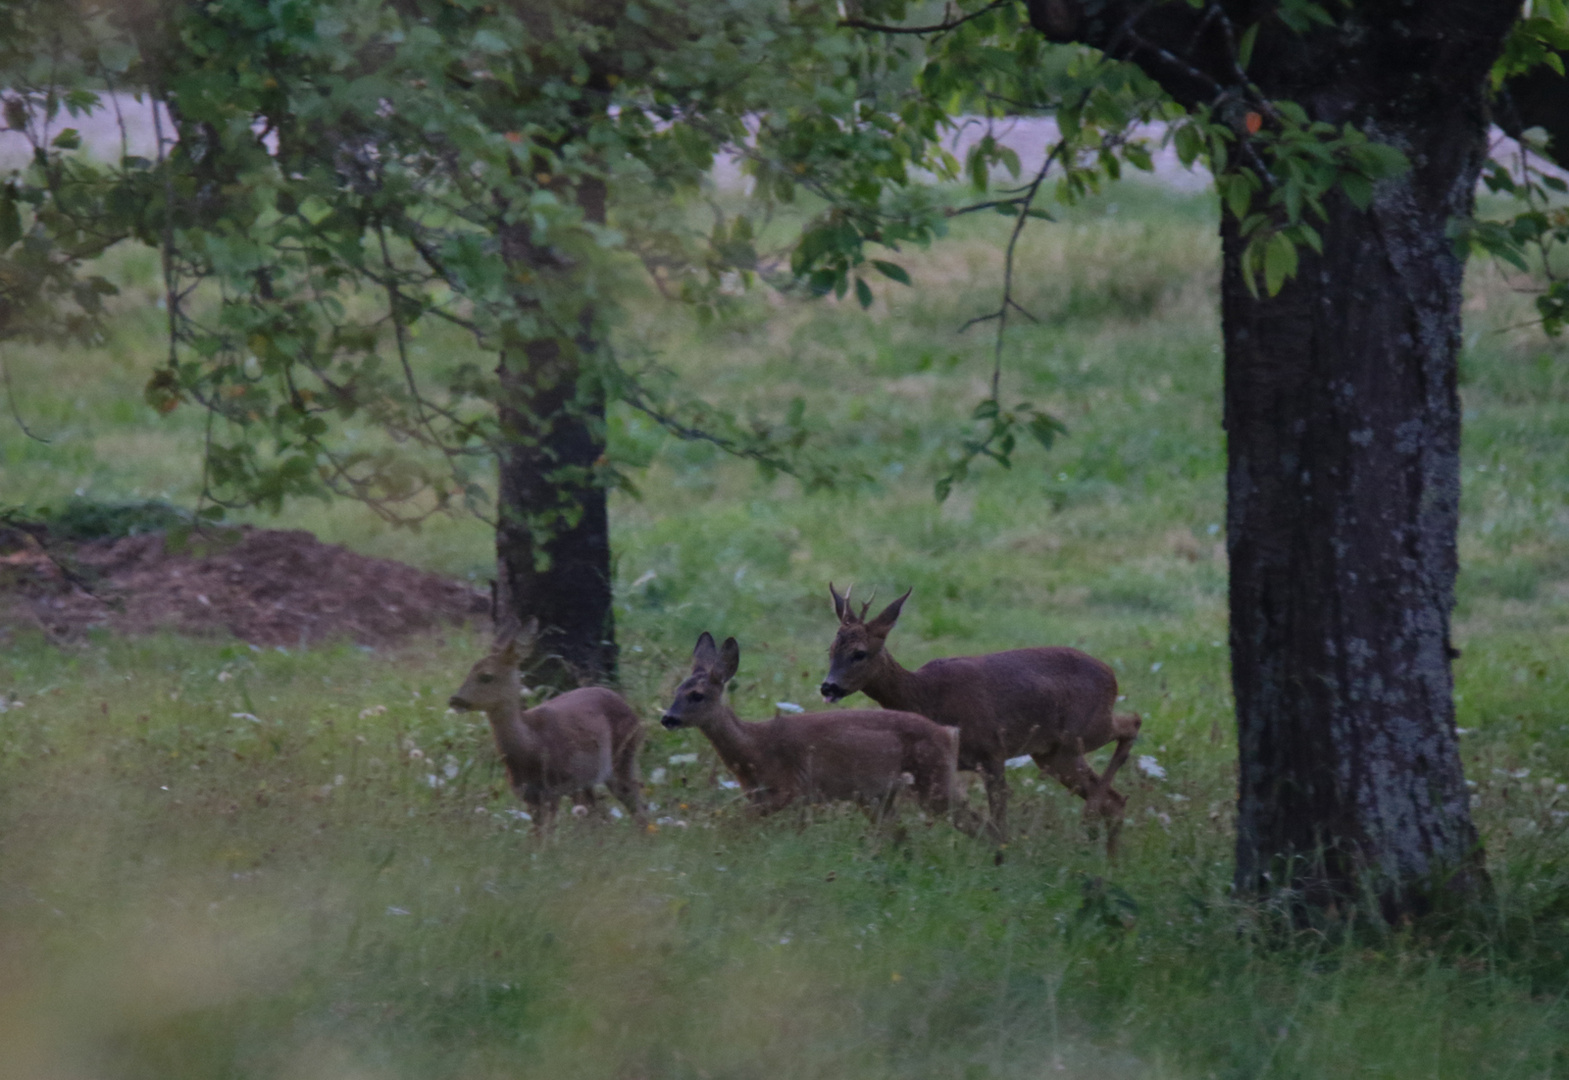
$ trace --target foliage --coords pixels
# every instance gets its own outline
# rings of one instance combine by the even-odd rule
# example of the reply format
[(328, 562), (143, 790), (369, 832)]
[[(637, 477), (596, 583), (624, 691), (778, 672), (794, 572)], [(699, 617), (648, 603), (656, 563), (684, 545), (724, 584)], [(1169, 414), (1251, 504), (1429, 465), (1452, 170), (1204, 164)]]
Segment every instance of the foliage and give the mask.
[[(734, 0), (699, 16), (678, 0), (639, 4), (558, 3), (539, 10), (469, 4), (335, 0), (266, 4), (159, 0), (126, 17), (112, 6), (11, 5), (23, 43), (7, 62), (11, 114), (53, 119), (54, 112), (108, 107), (91, 87), (144, 86), (168, 107), (172, 125), (158, 163), (128, 160), (109, 170), (88, 164), (65, 135), (0, 199), (0, 241), (28, 264), (0, 281), (26, 281), (30, 297), (70, 296), (73, 312), (12, 302), (16, 320), (90, 330), (104, 280), (73, 274), (82, 258), (132, 232), (164, 251), (173, 351), (145, 393), (160, 412), (193, 400), (214, 418), (205, 452), (210, 516), (249, 501), (275, 509), (293, 495), (349, 494), (404, 522), (459, 504), (484, 512), (488, 459), (505, 440), (496, 406), (527, 408), (485, 364), (418, 365), (409, 346), (438, 321), (461, 327), (498, 358), (542, 349), (584, 370), (576, 411), (611, 387), (660, 421), (820, 486), (841, 480), (800, 419), (741, 422), (664, 380), (657, 390), (614, 358), (646, 351), (617, 336), (618, 306), (637, 277), (713, 318), (756, 280), (872, 305), (877, 281), (910, 284), (897, 253), (940, 237), (957, 214), (1000, 212), (1022, 229), (1151, 161), (1151, 137), (1168, 138), (1185, 166), (1206, 165), (1247, 243), (1246, 280), (1274, 295), (1296, 271), (1300, 247), (1318, 248), (1324, 198), (1339, 194), (1365, 207), (1379, 181), (1408, 167), (1400, 150), (1310, 118), (1296, 102), (1268, 100), (1247, 77), (1259, 32), (1305, 34), (1337, 20), (1336, 9), (1302, 1), (1273, 6), (1244, 26), (1217, 0), (1187, 0), (1224, 31), (1234, 76), (1180, 106), (1135, 68), (1034, 33), (1020, 2), (967, 0), (926, 26), (904, 0), (874, 0), (843, 19), (823, 5)], [(997, 307), (974, 321), (996, 324), (992, 385), (940, 494), (983, 456), (1009, 465), (1020, 433), (1049, 446), (1061, 420), (1003, 404), (1002, 345), (1011, 317), (1034, 318), (1015, 298), (1010, 272)], [(1528, 170), (1507, 190), (1531, 203), (1507, 223), (1456, 223), (1456, 243), (1515, 259), (1559, 240), (1564, 226), (1542, 200), (1556, 181)], [(1563, 3), (1542, 0), (1519, 21), (1494, 78), (1555, 61), (1566, 32)], [(1030, 178), (1000, 132), (1011, 116), (1054, 116), (1060, 135)], [(750, 204), (722, 211), (706, 180), (719, 153), (738, 155), (754, 187)], [(343, 443), (343, 422), (364, 414), (394, 437), (373, 451)], [(771, 222), (805, 193), (815, 206), (797, 233), (763, 242)], [(1548, 330), (1557, 330), (1569, 295), (1552, 281), (1540, 304)], [(985, 128), (959, 161), (947, 143), (966, 125)], [(631, 484), (622, 462), (604, 459), (597, 482)], [(932, 181), (969, 185), (974, 201), (956, 206)], [(44, 66), (40, 41), (74, 64)], [(34, 241), (19, 243), (23, 215)]]
[[(98, 341), (105, 300), (116, 287), (92, 266), (95, 259), (138, 230), (138, 193), (145, 193), (149, 163), (123, 152), (116, 163), (100, 164), (81, 155), (81, 137), (73, 122), (102, 105), (99, 90), (123, 77), (130, 58), (104, 13), (69, 3), (43, 3), (24, 0), (0, 6), (0, 157), (10, 165), (0, 173), (0, 342), (50, 340), (62, 336), (84, 344)], [(17, 409), (9, 364), (0, 357), (0, 369), (12, 417), (24, 431), (28, 429)]]

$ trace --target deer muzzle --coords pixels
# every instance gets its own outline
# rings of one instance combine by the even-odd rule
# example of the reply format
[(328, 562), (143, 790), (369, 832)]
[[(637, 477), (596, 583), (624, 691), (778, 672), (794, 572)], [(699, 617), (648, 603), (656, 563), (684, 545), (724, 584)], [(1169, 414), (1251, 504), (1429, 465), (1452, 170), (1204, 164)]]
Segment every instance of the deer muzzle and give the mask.
[(448, 705), (451, 708), (458, 711), (471, 711), (473, 708), (472, 704), (465, 699), (458, 695), (454, 695), (449, 698)]
[(671, 713), (666, 713), (661, 719), (661, 723), (664, 728), (668, 730), (674, 730), (685, 726), (684, 720)]
[(820, 694), (827, 703), (835, 703), (850, 695), (849, 692), (830, 680), (825, 680), (820, 687)]

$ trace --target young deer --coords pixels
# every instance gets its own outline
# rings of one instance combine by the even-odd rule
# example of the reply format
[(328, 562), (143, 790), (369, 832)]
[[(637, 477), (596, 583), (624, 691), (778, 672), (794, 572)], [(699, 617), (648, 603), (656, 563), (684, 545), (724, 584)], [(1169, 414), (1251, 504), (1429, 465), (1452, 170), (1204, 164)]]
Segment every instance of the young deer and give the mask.
[[(912, 710), (960, 730), (959, 768), (979, 770), (985, 783), (994, 834), (1005, 837), (1008, 789), (1004, 771), (1007, 758), (1028, 754), (1040, 768), (1085, 800), (1084, 816), (1099, 815), (1108, 822), (1108, 851), (1113, 851), (1126, 799), (1110, 785), (1126, 760), (1142, 723), (1136, 714), (1113, 714), (1118, 685), (1111, 667), (1073, 647), (1036, 647), (977, 656), (932, 660), (913, 673), (899, 665), (884, 645), (910, 592), (900, 597), (869, 623), (865, 618), (870, 601), (856, 615), (849, 603), (849, 591), (842, 597), (829, 585), (840, 627), (830, 650), (830, 670), (820, 689), (825, 700), (835, 702), (861, 690), (885, 708)], [(1097, 777), (1085, 755), (1116, 740), (1117, 746), (1105, 771)]]
[(490, 654), (474, 665), (460, 689), (448, 700), (451, 707), (461, 711), (478, 710), (486, 713), (514, 792), (530, 808), (536, 832), (543, 832), (554, 818), (561, 796), (580, 793), (588, 806), (594, 805), (593, 786), (604, 782), (640, 824), (645, 821), (636, 758), (644, 736), (640, 718), (622, 698), (608, 689), (593, 687), (571, 690), (525, 712), (520, 703), (519, 663), (527, 657), (537, 633), (537, 622), (532, 620), (526, 630), (500, 636)]
[(739, 667), (739, 647), (732, 637), (717, 649), (711, 635), (705, 631), (696, 642), (691, 675), (681, 683), (662, 721), (666, 728), (695, 727), (704, 732), (753, 805), (762, 813), (770, 813), (800, 799), (816, 803), (841, 800), (857, 802), (876, 823), (890, 814), (900, 791), (909, 788), (920, 805), (973, 835), (979, 817), (963, 805), (956, 775), (959, 733), (913, 713), (882, 710), (847, 710), (830, 714), (780, 715), (762, 722), (742, 722), (724, 699), (725, 687)]

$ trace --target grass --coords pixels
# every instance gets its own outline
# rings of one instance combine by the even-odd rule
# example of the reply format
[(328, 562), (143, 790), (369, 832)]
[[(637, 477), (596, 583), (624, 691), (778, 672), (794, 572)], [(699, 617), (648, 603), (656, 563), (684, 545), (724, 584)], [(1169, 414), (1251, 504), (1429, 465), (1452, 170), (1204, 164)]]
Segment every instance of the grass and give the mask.
[[(885, 287), (869, 317), (848, 305), (742, 298), (727, 319), (705, 327), (641, 301), (626, 327), (715, 400), (775, 416), (800, 397), (828, 443), (871, 478), (855, 489), (813, 497), (619, 414), (617, 446), (651, 462), (613, 509), (626, 693), (652, 719), (702, 629), (738, 636), (744, 653), (735, 698), (742, 715), (766, 716), (776, 701), (812, 702), (832, 627), (825, 584), (916, 590), (890, 646), (904, 662), (1036, 642), (1075, 643), (1112, 662), (1168, 780), (1127, 776), (1131, 820), (1115, 867), (1079, 831), (1075, 799), (1015, 770), (1017, 836), (1004, 862), (943, 826), (913, 829), (907, 846), (883, 843), (849, 810), (752, 822), (711, 779), (712, 755), (696, 734), (651, 728), (644, 766), (664, 824), (645, 836), (625, 822), (570, 821), (541, 844), (516, 819), (483, 727), (441, 706), (483, 643), (459, 632), (380, 655), (345, 646), (285, 654), (222, 641), (96, 638), (71, 650), (19, 635), (0, 663), (0, 1075), (34, 1077), (944, 1077), (1540, 1077), (1568, 1073), (1565, 952), (1569, 950), (1569, 676), (1569, 378), (1564, 349), (1520, 328), (1526, 304), (1494, 270), (1473, 268), (1463, 373), (1466, 422), (1457, 677), (1462, 744), (1499, 897), (1495, 924), (1446, 937), (1416, 929), (1280, 939), (1268, 916), (1229, 899), (1234, 746), (1225, 648), (1222, 445), (1213, 215), (1206, 202), (1130, 186), (1030, 235), (1021, 253), (1022, 303), (1042, 320), (1019, 328), (1006, 349), (1005, 394), (1052, 408), (1071, 428), (1054, 451), (1026, 450), (1013, 470), (984, 469), (939, 507), (930, 490), (989, 375), (990, 340), (954, 328), (997, 301), (1000, 225), (968, 219), (944, 245), (906, 257), (916, 288)], [(138, 403), (157, 346), (150, 261), (117, 266), (128, 296), (105, 349), (10, 352), (21, 411), (47, 445), (0, 427), (0, 483), (15, 504), (191, 498), (200, 423), (185, 409), (159, 419)], [(279, 523), (453, 574), (488, 575), (488, 537), (473, 521), (389, 534), (355, 506), (298, 504)]]

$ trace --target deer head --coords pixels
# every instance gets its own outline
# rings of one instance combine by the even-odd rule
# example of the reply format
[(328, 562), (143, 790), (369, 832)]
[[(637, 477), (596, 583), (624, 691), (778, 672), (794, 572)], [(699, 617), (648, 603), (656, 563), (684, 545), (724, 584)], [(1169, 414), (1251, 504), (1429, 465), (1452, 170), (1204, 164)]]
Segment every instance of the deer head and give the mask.
[(870, 678), (887, 636), (897, 622), (903, 605), (914, 589), (908, 591), (890, 604), (870, 622), (865, 619), (871, 603), (870, 599), (863, 604), (858, 615), (850, 604), (850, 589), (842, 596), (835, 591), (830, 582), (830, 591), (840, 625), (829, 653), (830, 669), (819, 690), (826, 702), (836, 702), (860, 690)]
[(518, 667), (531, 653), (538, 635), (538, 619), (531, 619), (525, 627), (504, 630), (498, 635), (490, 653), (472, 667), (461, 687), (449, 700), (449, 707), (461, 711), (479, 710), (483, 711), (517, 704), (521, 689)]
[(699, 638), (694, 650), (691, 674), (677, 688), (672, 704), (666, 711), (661, 721), (664, 727), (671, 730), (686, 726), (700, 726), (720, 714), (725, 686), (737, 673), (739, 662), (739, 646), (734, 638), (727, 638), (722, 647), (716, 647), (713, 637), (706, 630)]

